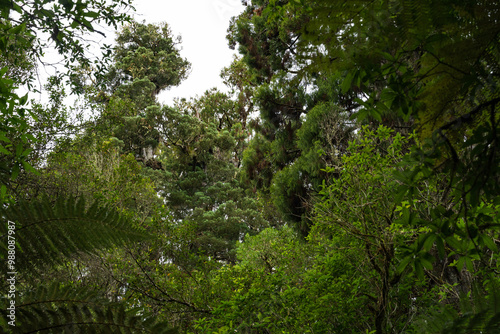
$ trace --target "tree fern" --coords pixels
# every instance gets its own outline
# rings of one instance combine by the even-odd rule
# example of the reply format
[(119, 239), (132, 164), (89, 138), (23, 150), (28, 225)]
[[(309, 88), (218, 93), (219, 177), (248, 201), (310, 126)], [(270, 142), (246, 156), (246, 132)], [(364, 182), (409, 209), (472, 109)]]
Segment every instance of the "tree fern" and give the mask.
[[(78, 252), (92, 252), (93, 250), (113, 247), (123, 245), (129, 242), (145, 240), (148, 234), (139, 230), (115, 210), (101, 205), (97, 201), (87, 209), (83, 197), (77, 200), (70, 198), (68, 199), (60, 199), (53, 205), (43, 200), (35, 202), (20, 202), (0, 209), (0, 219), (5, 222), (14, 222), (16, 227), (13, 236), (17, 244), (16, 257), (16, 267), (18, 271), (38, 268), (43, 265), (53, 265), (59, 263), (69, 256)], [(7, 253), (8, 226), (4, 223), (0, 225), (0, 253), (3, 258)]]
[(459, 312), (448, 305), (416, 322), (418, 330), (419, 333), (462, 334), (472, 334), (476, 333), (487, 334), (495, 334), (500, 333), (500, 291), (497, 286), (492, 285), (490, 294), (487, 296), (480, 292), (478, 287), (475, 287), (471, 298), (465, 295), (460, 298), (460, 303)]
[[(53, 206), (46, 200), (34, 202), (20, 202), (0, 208), (0, 220), (5, 223), (0, 224), (0, 253), (3, 260), (7, 257), (9, 246), (12, 251), (12, 240), (15, 240), (15, 264), (2, 273), (15, 272), (17, 298), (13, 299), (11, 295), (3, 294), (0, 298), (0, 305), (2, 316), (0, 320), (0, 332), (5, 333), (164, 333), (177, 332), (163, 324), (156, 323), (152, 318), (146, 318), (144, 310), (127, 310), (123, 303), (112, 303), (95, 291), (62, 282), (55, 282), (48, 286), (32, 287), (23, 280), (24, 274), (31, 275), (37, 270), (49, 270), (50, 266), (61, 263), (79, 252), (91, 253), (97, 250), (120, 246), (125, 244), (150, 238), (148, 234), (135, 227), (131, 222), (113, 209), (101, 205), (97, 202), (87, 208), (83, 199), (59, 199)], [(15, 300), (15, 326), (9, 323), (7, 307)], [(2, 277), (1, 285), (5, 287), (6, 277)]]
[[(19, 296), (16, 305), (16, 316), (18, 320), (15, 327), (5, 324), (6, 314), (2, 316), (2, 327), (5, 334), (12, 328), (14, 333), (140, 333), (175, 333), (176, 331), (164, 324), (155, 323), (153, 319), (145, 317), (135, 310), (126, 311), (124, 306), (119, 303), (111, 303), (90, 290), (83, 288), (65, 287), (59, 283), (55, 283), (47, 287), (40, 287), (35, 290), (26, 292)], [(9, 301), (5, 297), (0, 302), (2, 313), (6, 313)]]

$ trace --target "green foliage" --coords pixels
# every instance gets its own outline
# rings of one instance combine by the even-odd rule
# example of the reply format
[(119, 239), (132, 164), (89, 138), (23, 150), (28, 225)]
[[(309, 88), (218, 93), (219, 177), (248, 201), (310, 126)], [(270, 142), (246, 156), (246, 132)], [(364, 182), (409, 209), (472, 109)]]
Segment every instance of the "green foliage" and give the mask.
[[(182, 80), (186, 78), (190, 68), (190, 63), (186, 60), (181, 58), (177, 46), (181, 41), (179, 36), (175, 42), (171, 31), (166, 23), (158, 25), (134, 22), (123, 27), (116, 40), (117, 45), (114, 51), (114, 59), (115, 63), (111, 75), (117, 77), (111, 79), (119, 82), (120, 85), (127, 84), (133, 91), (140, 80), (146, 80), (154, 85), (150, 93), (154, 97), (162, 90), (169, 87), (178, 85)], [(136, 100), (132, 94), (127, 94), (132, 100)]]
[(16, 179), (22, 169), (32, 169), (27, 160), (28, 155), (32, 151), (29, 147), (28, 142), (35, 139), (32, 135), (27, 133), (28, 126), (27, 117), (28, 111), (22, 107), (27, 102), (27, 96), (19, 97), (15, 92), (15, 88), (13, 80), (5, 76), (8, 68), (6, 67), (0, 71), (0, 89), (1, 93), (0, 100), (1, 116), (2, 124), (0, 128), (0, 178), (3, 185), (8, 184), (11, 179)]
[[(312, 333), (495, 332), (498, 326), (499, 216), (499, 43), (498, 4), (494, 1), (348, 1), (245, 1), (247, 8), (230, 22), (227, 39), (241, 54), (220, 74), (230, 90), (227, 94), (212, 88), (200, 97), (177, 100), (173, 106), (163, 106), (155, 99), (160, 91), (179, 84), (187, 75), (191, 65), (179, 55), (178, 43), (165, 23), (157, 25), (129, 21), (118, 34), (116, 48), (91, 67), (79, 35), (95, 31), (99, 22), (114, 25), (129, 19), (115, 10), (131, 2), (79, 1), (1, 1), (0, 40), (0, 181), (1, 219), (16, 222), (15, 244), (6, 225), (0, 226), (2, 253), (16, 245), (18, 268), (17, 318), (20, 332), (169, 332), (172, 325), (187, 333)], [(76, 127), (69, 118), (77, 110), (65, 106), (61, 77), (49, 79), (50, 105), (26, 105), (27, 97), (17, 96), (16, 85), (32, 84), (34, 61), (47, 45), (41, 41), (44, 33), (51, 37), (68, 65), (82, 63), (70, 69), (74, 92), (83, 93), (84, 109), (97, 112), (88, 123), (77, 117)], [(3, 294), (0, 303), (5, 312), (9, 299)], [(3, 317), (0, 323), (4, 331), (10, 329)]]
[[(127, 311), (123, 305), (112, 303), (101, 297), (97, 296), (95, 292), (87, 289), (77, 289), (71, 286), (66, 286), (57, 283), (47, 286), (42, 286), (22, 294), (22, 297), (17, 300), (16, 311), (17, 322), (15, 328), (15, 333), (27, 333), (36, 332), (59, 333), (66, 332), (77, 333), (178, 333), (174, 329), (138, 313), (137, 310)], [(5, 298), (2, 302), (2, 327), (5, 333), (9, 333), (10, 329), (5, 320), (9, 300)]]
[(291, 7), (287, 1), (269, 1), (249, 1), (243, 13), (231, 21), (227, 37), (230, 47), (234, 48), (238, 44), (239, 53), (243, 56), (243, 61), (249, 65), (253, 80), (260, 84), (269, 81), (274, 74), (281, 71), (295, 73), (297, 42), (301, 28), (307, 19), (303, 9), (299, 7)]
[(400, 261), (397, 246), (406, 239), (405, 235), (391, 228), (395, 221), (394, 211), (398, 203), (387, 194), (397, 185), (392, 175), (396, 165), (402, 160), (411, 138), (404, 137), (381, 125), (375, 132), (365, 127), (360, 135), (350, 143), (347, 152), (342, 158), (342, 164), (325, 169), (334, 176), (324, 183), (315, 207), (314, 224), (311, 233), (311, 239), (323, 235), (344, 239), (346, 250), (358, 253), (353, 261), (360, 265), (360, 277), (370, 282), (364, 292), (368, 298), (367, 305), (371, 310), (370, 327), (381, 333), (390, 329), (397, 331), (398, 326), (404, 326), (406, 321), (401, 319), (412, 313), (410, 305), (392, 304), (390, 296), (399, 293), (406, 293), (401, 276), (396, 268)]
[[(191, 106), (194, 110), (194, 116), (187, 107), (183, 112), (167, 107), (149, 109), (159, 127), (160, 137), (165, 138), (160, 159), (166, 171), (162, 182), (161, 191), (176, 220), (182, 220), (184, 225), (181, 229), (189, 228), (190, 234), (184, 242), (190, 242), (192, 248), (215, 259), (226, 261), (234, 261), (234, 244), (247, 233), (256, 233), (266, 224), (262, 218), (255, 199), (245, 196), (245, 189), (239, 184), (237, 165), (240, 159), (242, 136), (238, 126), (232, 122), (233, 115), (229, 114), (230, 111), (215, 103), (221, 96), (216, 93), (215, 95), (206, 95), (199, 101)], [(212, 102), (209, 107), (207, 100)]]
[(274, 203), (286, 216), (290, 221), (295, 223), (298, 230), (306, 237), (310, 227), (308, 214), (311, 210), (311, 197), (320, 190), (323, 181), (326, 177), (325, 168), (333, 168), (340, 164), (341, 156), (346, 150), (353, 128), (346, 126), (346, 118), (344, 110), (331, 103), (319, 103), (309, 111), (305, 120), (300, 128), (296, 131), (297, 139), (296, 145), (302, 154), (290, 165), (285, 167), (274, 176), (271, 191)]
[(246, 184), (252, 187), (254, 192), (258, 189), (265, 188), (263, 189), (269, 188), (273, 176), (274, 170), (270, 162), (271, 143), (260, 134), (256, 134), (249, 143), (247, 148), (243, 154), (242, 166), (243, 168), (242, 174), (243, 180)]
[[(459, 271), (465, 266), (469, 272), (476, 272), (478, 265), (487, 271), (496, 270), (498, 255), (498, 246), (493, 242), (499, 228), (498, 205), (498, 187), (499, 163), (497, 154), (493, 152), (497, 136), (498, 125), (495, 114), (496, 103), (491, 105), (488, 121), (474, 129), (467, 136), (466, 140), (456, 144), (451, 142), (454, 131), (445, 126), (434, 133), (433, 140), (429, 140), (419, 147), (415, 147), (411, 155), (407, 157), (403, 170), (395, 174), (396, 178), (402, 183), (399, 189), (400, 196), (407, 196), (409, 206), (401, 208), (401, 216), (400, 223), (405, 227), (420, 228), (421, 234), (406, 250), (407, 258), (417, 259), (424, 258), (427, 268), (432, 268), (433, 257), (429, 256), (429, 252), (433, 246), (437, 247), (439, 258), (455, 256), (453, 263)], [(413, 262), (409, 260), (404, 263)]]
[[(406, 121), (415, 119), (423, 136), (429, 137), (432, 131), (459, 115), (466, 114), (482, 103), (496, 99), (498, 95), (498, 78), (494, 75), (498, 66), (498, 22), (492, 18), (498, 10), (498, 4), (492, 0), (480, 3), (468, 1), (424, 1), (417, 4), (407, 1), (352, 1), (347, 5), (339, 1), (318, 1), (310, 5), (310, 17), (302, 36), (306, 47), (312, 43), (317, 51), (324, 47), (324, 52), (313, 54), (314, 70), (328, 73), (332, 71), (343, 76), (343, 92), (355, 92), (362, 107), (356, 115), (358, 120), (369, 119), (393, 126), (402, 126), (401, 118)], [(335, 19), (328, 16), (331, 11), (337, 13)], [(300, 7), (298, 3), (293, 2), (291, 7)]]
[[(268, 228), (262, 231), (256, 236), (247, 236), (244, 243), (238, 245), (237, 254), (241, 266), (248, 268), (252, 268), (255, 270), (264, 269), (270, 273), (274, 272), (278, 268), (282, 268), (291, 274), (295, 274), (303, 267), (307, 265), (308, 261), (302, 253), (307, 251), (307, 246), (301, 243), (292, 229), (286, 226), (281, 229)], [(295, 263), (290, 263), (290, 258), (296, 259)]]
[[(47, 200), (42, 201), (22, 202), (10, 205), (1, 211), (2, 220), (10, 223), (1, 225), (2, 242), (1, 247), (4, 257), (11, 245), (15, 245), (15, 267), (18, 275), (22, 275), (24, 281), (37, 271), (46, 270), (51, 266), (85, 252), (93, 252), (99, 249), (112, 248), (151, 238), (148, 234), (133, 226), (130, 221), (109, 208), (101, 207), (97, 202), (87, 208), (83, 199), (76, 200), (72, 198), (66, 200), (62, 198), (52, 206)], [(21, 332), (40, 331), (59, 332), (63, 329), (71, 331), (108, 332), (125, 333), (150, 331), (157, 333), (160, 327), (133, 311), (126, 311), (124, 305), (112, 304), (87, 289), (77, 288), (57, 282), (49, 286), (42, 286), (35, 290), (22, 291), (18, 281), (16, 307), (16, 330)], [(2, 296), (2, 307), (4, 315), (13, 299)], [(9, 332), (11, 327), (5, 322), (6, 317), (2, 317), (2, 327), (5, 332)], [(14, 228), (8, 224), (14, 224)]]
[[(129, 221), (112, 209), (103, 207), (97, 202), (86, 208), (84, 198), (76, 200), (71, 198), (67, 200), (61, 197), (53, 206), (47, 201), (18, 202), (0, 210), (1, 220), (15, 223), (15, 240), (21, 249), (16, 254), (16, 259), (19, 263), (19, 269), (28, 270), (39, 268), (43, 265), (53, 265), (78, 252), (90, 252), (95, 249), (106, 248), (123, 245), (128, 242), (144, 240), (147, 234), (132, 226)], [(10, 235), (7, 224), (2, 224), (0, 232), (2, 236), (2, 255), (7, 254), (7, 240)]]
[(55, 201), (61, 196), (83, 197), (87, 202), (91, 203), (95, 200), (103, 201), (136, 221), (144, 222), (151, 211), (159, 207), (160, 200), (157, 195), (154, 183), (151, 178), (143, 173), (142, 164), (138, 163), (132, 154), (123, 155), (118, 152), (120, 143), (113, 139), (105, 140), (93, 136), (89, 137), (84, 136), (69, 143), (61, 143), (47, 158), (45, 168), (39, 170), (39, 175), (26, 175), (20, 181), (19, 187), (27, 198), (31, 199), (46, 196)]
[[(130, 7), (130, 1), (123, 0), (109, 4), (104, 1), (67, 1), (63, 2), (49, 1), (3, 1), (0, 5), (0, 63), (2, 67), (0, 74), (0, 106), (2, 111), (0, 117), (1, 122), (0, 133), (0, 176), (2, 183), (1, 197), (2, 202), (9, 200), (7, 193), (13, 187), (10, 183), (22, 172), (27, 171), (34, 172), (31, 160), (32, 145), (38, 140), (30, 130), (30, 121), (37, 120), (37, 109), (31, 110), (25, 106), (28, 99), (28, 95), (21, 97), (16, 93), (17, 85), (25, 84), (30, 89), (34, 89), (33, 81), (35, 77), (34, 69), (36, 60), (44, 54), (45, 49), (49, 47), (49, 37), (55, 42), (55, 46), (65, 59), (65, 65), (69, 68), (71, 64), (78, 62), (89, 64), (90, 61), (85, 53), (86, 45), (82, 43), (81, 35), (88, 32), (99, 32), (91, 25), (102, 23), (115, 26), (129, 17), (125, 14), (120, 13), (120, 9)], [(45, 34), (46, 40), (41, 36)]]
[(254, 103), (252, 100), (254, 93), (254, 88), (252, 84), (250, 70), (243, 60), (235, 56), (233, 62), (227, 67), (222, 70), (220, 75), (227, 88), (229, 88), (231, 95), (235, 97), (237, 102), (237, 108), (240, 115), (240, 119), (243, 129), (245, 129), (247, 125), (247, 120), (253, 111), (254, 107)]
[[(34, 60), (42, 55), (48, 45), (43, 38), (44, 33), (53, 40), (67, 67), (78, 62), (87, 67), (90, 62), (85, 53), (86, 46), (79, 38), (83, 32), (97, 32), (92, 24), (104, 23), (116, 26), (129, 17), (119, 12), (119, 8), (131, 6), (129, 1), (108, 2), (104, 1), (3, 1), (0, 5), (0, 31), (0, 62), (2, 66), (0, 81), (1, 126), (0, 130), (1, 206), (1, 257), (16, 264), (10, 266), (12, 276), (2, 275), (2, 291), (11, 284), (9, 295), (3, 294), (1, 298), (2, 311), (1, 332), (70, 332), (111, 333), (176, 332), (150, 318), (144, 310), (133, 310), (123, 303), (110, 303), (106, 291), (99, 295), (61, 278), (60, 268), (80, 266), (82, 259), (101, 250), (109, 250), (151, 239), (151, 235), (137, 227), (126, 210), (118, 210), (111, 197), (106, 203), (99, 198), (90, 205), (86, 205), (84, 198), (93, 198), (87, 193), (82, 196), (68, 195), (79, 190), (65, 188), (70, 182), (62, 177), (67, 171), (53, 175), (56, 182), (36, 183), (41, 180), (47, 181), (47, 165), (54, 165), (55, 157), (48, 154), (51, 145), (57, 144), (59, 149), (68, 147), (69, 137), (60, 138), (75, 128), (67, 124), (68, 113), (66, 106), (61, 106), (65, 92), (56, 92), (60, 87), (61, 77), (51, 79), (49, 87), (51, 106), (47, 107), (33, 103), (31, 109), (25, 106), (28, 96), (18, 97), (16, 85), (24, 84), (32, 90)], [(16, 302), (16, 327), (7, 321), (13, 313), (6, 308)], [(92, 265), (85, 266), (77, 280), (81, 281), (91, 271)], [(102, 72), (102, 65), (96, 60), (96, 75)], [(101, 155), (89, 163), (104, 163)], [(35, 171), (34, 167), (44, 167), (41, 173), (26, 173)], [(68, 154), (73, 161), (79, 159), (77, 155)], [(122, 168), (122, 175), (131, 171)], [(85, 174), (80, 170), (76, 174)], [(14, 261), (12, 254), (15, 249)]]
[(285, 226), (281, 229), (267, 229), (255, 236), (248, 236), (238, 248), (238, 258), (242, 261), (233, 267), (222, 267), (214, 278), (215, 284), (210, 294), (219, 300), (213, 301), (214, 309), (211, 316), (198, 321), (196, 328), (201, 332), (215, 332), (218, 328), (246, 333), (270, 332), (275, 333), (285, 332), (324, 333), (339, 332), (352, 333), (359, 332), (366, 320), (362, 314), (364, 298), (352, 298), (362, 289), (363, 281), (352, 276), (355, 269), (343, 254), (331, 252), (329, 248), (319, 243), (308, 244), (299, 239), (293, 229)]
[(34, 53), (32, 49), (34, 45), (34, 36), (29, 32), (27, 30), (26, 24), (21, 24), (16, 26), (13, 22), (6, 21), (3, 18), (0, 24), (1, 29), (0, 48), (0, 68), (7, 68), (6, 76), (10, 78), (16, 82), (16, 84), (29, 84), (34, 74), (35, 64)]
[(498, 290), (493, 282), (486, 287), (489, 293), (485, 296), (480, 287), (476, 284), (471, 294), (461, 295), (460, 302), (459, 312), (448, 305), (444, 305), (438, 310), (416, 321), (414, 327), (416, 333), (490, 333), (492, 334), (497, 332), (500, 325), (500, 298)]
[[(21, 0), (17, 1), (3, 1), (0, 5), (0, 13), (3, 19), (12, 22), (12, 32), (17, 36), (19, 28), (26, 29), (31, 36), (37, 36), (33, 48), (33, 53), (38, 56), (42, 55), (50, 43), (48, 38), (52, 39), (58, 52), (65, 57), (67, 66), (77, 61), (89, 64), (90, 62), (85, 51), (88, 46), (82, 42), (82, 35), (86, 33), (97, 33), (105, 35), (96, 28), (101, 24), (112, 26), (116, 29), (119, 23), (126, 21), (130, 18), (124, 11), (132, 7), (131, 1), (127, 0), (116, 1), (110, 4), (103, 0), (67, 1), (30, 1)], [(47, 40), (40, 39), (40, 35), (45, 35)], [(4, 39), (4, 47), (6, 42)]]
[(2, 187), (0, 202), (8, 200), (6, 196), (10, 181), (16, 179), (22, 170), (34, 170), (29, 163), (28, 156), (31, 152), (29, 143), (35, 141), (33, 135), (28, 133), (30, 112), (25, 106), (28, 99), (27, 95), (20, 97), (16, 91), (18, 85), (28, 83), (33, 74), (34, 64), (30, 50), (33, 43), (33, 36), (26, 29), (26, 25), (14, 25), (4, 18), (0, 20), (0, 29), (1, 33), (0, 42), (0, 111), (0, 179)]
[(260, 115), (259, 119), (253, 120), (248, 124), (256, 133), (244, 155), (243, 166), (243, 179), (261, 196), (272, 200), (273, 204), (286, 221), (295, 226), (305, 237), (309, 229), (308, 215), (311, 211), (310, 199), (318, 190), (324, 176), (320, 170), (333, 163), (345, 149), (351, 128), (347, 125), (348, 112), (353, 106), (346, 96), (339, 97), (338, 89), (329, 86), (335, 79), (327, 73), (312, 73), (315, 65), (310, 62), (311, 50), (307, 50), (302, 41), (309, 19), (308, 9), (286, 1), (251, 1), (241, 15), (233, 20), (229, 29), (228, 39), (231, 46), (238, 44), (242, 60), (235, 60), (230, 68), (234, 72), (240, 73), (242, 80), (238, 81), (229, 76), (227, 82), (239, 90), (239, 96), (242, 100), (253, 94), (253, 102)]
[[(175, 42), (167, 23), (156, 25), (152, 24), (140, 23), (134, 21), (123, 27), (116, 39), (117, 45), (112, 54), (114, 62), (109, 68), (105, 76), (93, 78), (93, 73), (86, 73), (90, 78), (86, 81), (78, 77), (74, 78), (74, 85), (87, 92), (91, 100), (102, 105), (100, 114), (97, 120), (99, 128), (88, 130), (92, 132), (96, 131), (101, 135), (108, 137), (114, 137), (123, 143), (122, 148), (125, 153), (133, 153), (137, 159), (146, 163), (153, 158), (154, 152), (162, 139), (157, 130), (162, 125), (155, 122), (155, 111), (151, 112), (148, 107), (157, 106), (156, 96), (163, 90), (176, 85), (186, 78), (190, 68), (189, 62), (181, 57), (177, 45), (181, 42), (179, 37)], [(88, 82), (93, 83), (89, 88)]]

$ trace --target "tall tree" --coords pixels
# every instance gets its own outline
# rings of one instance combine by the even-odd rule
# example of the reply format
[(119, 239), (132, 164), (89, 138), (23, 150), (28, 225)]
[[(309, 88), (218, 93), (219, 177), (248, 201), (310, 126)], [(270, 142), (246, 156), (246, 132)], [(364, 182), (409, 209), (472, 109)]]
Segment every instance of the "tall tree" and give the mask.
[[(231, 47), (237, 45), (242, 58), (248, 69), (248, 84), (240, 89), (240, 95), (247, 94), (249, 86), (253, 88), (253, 101), (255, 109), (261, 114), (259, 118), (248, 123), (257, 134), (250, 143), (243, 162), (243, 175), (247, 183), (272, 203), (288, 222), (294, 224), (303, 236), (307, 235), (310, 225), (308, 217), (311, 211), (309, 203), (312, 194), (318, 191), (322, 181), (321, 170), (338, 158), (338, 152), (345, 151), (351, 128), (347, 123), (348, 111), (352, 107), (339, 91), (339, 89), (328, 86), (335, 82), (335, 76), (329, 73), (312, 73), (310, 61), (304, 58), (311, 53), (304, 45), (304, 30), (308, 23), (310, 13), (299, 6), (294, 6), (286, 1), (248, 1), (246, 10), (232, 21), (227, 36)], [(323, 158), (319, 157), (319, 151), (327, 142), (336, 148), (323, 151)], [(331, 130), (321, 126), (322, 122), (336, 128)], [(301, 130), (304, 126), (308, 129)]]
[[(148, 116), (148, 106), (157, 105), (156, 97), (161, 91), (177, 85), (188, 76), (190, 63), (179, 55), (180, 36), (175, 39), (166, 23), (157, 25), (136, 22), (132, 21), (119, 32), (116, 40), (117, 44), (112, 54), (114, 62), (109, 68), (106, 76), (91, 80), (87, 89), (96, 103), (105, 102), (100, 117), (97, 121), (103, 134), (114, 137), (122, 142), (124, 152), (135, 154), (137, 158), (145, 163), (153, 158), (154, 152), (161, 140), (153, 122), (153, 118)], [(84, 85), (89, 83), (79, 81), (75, 84)]]
[[(141, 80), (146, 80), (153, 84), (154, 88), (150, 94), (153, 99), (157, 96), (159, 92), (170, 87), (178, 85), (181, 81), (187, 77), (190, 69), (190, 65), (188, 61), (180, 57), (177, 45), (181, 42), (180, 36), (174, 38), (168, 24), (164, 23), (158, 25), (135, 22), (131, 22), (122, 29), (118, 35), (116, 41), (117, 44), (114, 50), (113, 56), (115, 64), (112, 68), (111, 76), (112, 82), (115, 86), (112, 88), (123, 90), (125, 86), (133, 85)], [(135, 97), (130, 90), (127, 95), (135, 101)]]

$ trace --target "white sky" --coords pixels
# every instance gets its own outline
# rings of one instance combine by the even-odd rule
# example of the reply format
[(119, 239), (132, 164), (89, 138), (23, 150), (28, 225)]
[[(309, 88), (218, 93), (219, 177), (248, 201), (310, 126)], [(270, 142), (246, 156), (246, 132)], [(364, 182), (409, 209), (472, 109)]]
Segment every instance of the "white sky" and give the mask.
[(215, 87), (226, 90), (219, 75), (222, 68), (230, 65), (234, 51), (229, 49), (227, 42), (225, 38), (231, 17), (240, 14), (244, 8), (240, 0), (136, 0), (134, 6), (136, 10), (135, 18), (138, 22), (146, 19), (146, 23), (154, 23), (167, 22), (175, 36), (181, 35), (182, 39), (181, 48), (181, 56), (187, 59), (192, 65), (191, 72), (188, 78), (177, 87), (173, 87), (169, 90), (162, 92), (159, 96), (159, 102), (171, 105), (174, 97), (187, 98), (201, 95), (208, 89)]
[[(236, 51), (229, 49), (226, 39), (227, 30), (231, 17), (239, 15), (245, 9), (240, 0), (135, 0), (134, 6), (136, 11), (133, 15), (136, 21), (150, 23), (168, 22), (174, 36), (180, 35), (182, 39), (180, 55), (191, 63), (191, 72), (186, 80), (179, 85), (161, 93), (158, 98), (160, 103), (172, 105), (174, 98), (187, 98), (200, 96), (208, 89), (215, 87), (222, 91), (227, 90), (220, 77), (221, 70), (230, 64)], [(101, 38), (95, 33), (92, 38), (96, 38), (95, 49), (89, 48), (90, 56), (99, 56), (98, 46), (104, 44), (114, 44), (114, 31), (109, 27), (99, 27), (100, 30), (105, 32), (107, 37)], [(56, 66), (40, 66), (38, 81), (43, 86), (48, 76), (53, 75), (62, 69)], [(45, 61), (49, 63), (56, 63), (60, 58), (55, 49), (46, 49)], [(48, 98), (42, 91), (42, 94), (30, 94), (30, 98), (34, 98), (40, 102), (46, 103)], [(75, 97), (71, 96), (67, 98), (68, 104), (74, 103)], [(22, 96), (28, 90), (23, 86), (19, 92)]]

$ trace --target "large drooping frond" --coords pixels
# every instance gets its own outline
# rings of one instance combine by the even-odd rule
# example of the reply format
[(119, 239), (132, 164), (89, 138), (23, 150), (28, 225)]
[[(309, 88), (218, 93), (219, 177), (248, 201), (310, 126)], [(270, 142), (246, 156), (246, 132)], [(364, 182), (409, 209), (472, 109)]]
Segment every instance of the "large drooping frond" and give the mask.
[(43, 200), (28, 202), (19, 202), (0, 209), (0, 220), (6, 223), (0, 224), (0, 255), (5, 256), (8, 252), (8, 242), (15, 241), (16, 249), (16, 270), (20, 271), (60, 263), (69, 256), (78, 252), (90, 252), (94, 250), (119, 246), (130, 242), (148, 239), (148, 234), (133, 226), (131, 222), (115, 210), (95, 202), (88, 208), (83, 198), (76, 199), (72, 198), (67, 199), (61, 198), (53, 205), (47, 200)]
[(497, 285), (491, 284), (489, 295), (485, 297), (483, 292), (480, 292), (478, 286), (473, 286), (473, 292), (470, 296), (465, 294), (461, 296), (460, 303), (458, 311), (448, 305), (442, 307), (428, 315), (417, 320), (418, 326), (418, 333), (463, 334), (477, 333), (488, 334), (494, 334), (498, 333), (500, 326), (500, 290)]
[[(3, 333), (7, 333), (12, 329), (16, 333), (112, 333), (166, 333), (176, 333), (177, 331), (166, 324), (155, 322), (153, 318), (144, 316), (140, 310), (126, 310), (123, 304), (117, 303), (111, 303), (91, 290), (79, 287), (65, 286), (59, 283), (55, 283), (47, 287), (42, 286), (34, 290), (23, 293), (17, 298), (15, 313), (17, 321), (15, 327), (4, 322), (0, 324)], [(0, 301), (2, 312), (2, 320), (9, 321), (8, 314), (9, 299), (3, 297)]]
[[(15, 282), (16, 289), (0, 296), (0, 305), (2, 316), (0, 322), (0, 332), (7, 333), (176, 333), (169, 325), (157, 323), (153, 319), (146, 316), (148, 309), (127, 309), (126, 303), (112, 303), (99, 290), (82, 287), (69, 282), (57, 282), (36, 288), (20, 279), (26, 274), (33, 274), (38, 270), (43, 270), (68, 260), (72, 256), (81, 252), (90, 253), (99, 250), (116, 247), (150, 238), (147, 233), (134, 226), (133, 222), (112, 208), (101, 205), (97, 202), (87, 207), (83, 199), (63, 198), (52, 204), (47, 200), (20, 202), (0, 208), (0, 253), (4, 259), (9, 255), (9, 267), (4, 273)], [(15, 318), (11, 320), (9, 308), (15, 302)]]

